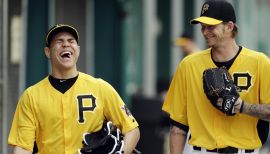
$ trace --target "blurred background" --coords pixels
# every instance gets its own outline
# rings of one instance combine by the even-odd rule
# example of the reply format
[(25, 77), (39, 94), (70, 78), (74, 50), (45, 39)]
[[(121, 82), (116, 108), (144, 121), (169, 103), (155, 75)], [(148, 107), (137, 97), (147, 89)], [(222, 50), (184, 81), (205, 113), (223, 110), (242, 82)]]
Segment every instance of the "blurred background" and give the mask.
[[(196, 42), (200, 49), (206, 48), (200, 32), (200, 26), (190, 26), (189, 21), (193, 18), (199, 16), (203, 0), (0, 0), (0, 114), (0, 153), (5, 154), (11, 153), (11, 149), (7, 144), (7, 138), (18, 99), (24, 89), (36, 83), (50, 73), (49, 65), (43, 51), (45, 44), (45, 34), (50, 27), (57, 23), (70, 24), (77, 28), (80, 34), (81, 55), (78, 64), (79, 70), (103, 79), (112, 84), (129, 107), (140, 124), (141, 132), (141, 137), (138, 147), (144, 154), (167, 154), (167, 147), (166, 136), (168, 129), (167, 117), (161, 111), (162, 102), (172, 76), (178, 64), (185, 55), (182, 50), (175, 42), (184, 32), (188, 32)], [(240, 45), (259, 51), (270, 54), (270, 22), (269, 18), (270, 10), (270, 0), (231, 0), (236, 10), (239, 33), (237, 40)], [(260, 154), (269, 154), (269, 140)]]

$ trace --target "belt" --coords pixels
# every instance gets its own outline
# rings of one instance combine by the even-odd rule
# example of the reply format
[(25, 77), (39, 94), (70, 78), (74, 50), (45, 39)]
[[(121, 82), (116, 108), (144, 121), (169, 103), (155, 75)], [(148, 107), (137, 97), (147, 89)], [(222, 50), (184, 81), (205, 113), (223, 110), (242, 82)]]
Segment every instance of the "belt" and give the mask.
[[(211, 150), (205, 150), (208, 152), (224, 153), (238, 153), (238, 148), (231, 147), (227, 147), (225, 148), (219, 148)], [(252, 149), (247, 149), (246, 148), (245, 153), (251, 153), (255, 151)], [(201, 147), (193, 146), (193, 149), (199, 151), (201, 151)]]

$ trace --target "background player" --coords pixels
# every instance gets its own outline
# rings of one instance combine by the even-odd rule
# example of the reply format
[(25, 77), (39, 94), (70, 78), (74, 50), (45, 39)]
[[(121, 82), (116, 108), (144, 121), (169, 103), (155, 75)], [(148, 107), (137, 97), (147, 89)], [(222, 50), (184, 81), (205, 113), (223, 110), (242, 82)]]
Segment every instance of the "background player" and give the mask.
[[(230, 3), (224, 0), (211, 0), (204, 3), (201, 10), (201, 16), (191, 21), (191, 24), (201, 24), (201, 32), (207, 44), (210, 48), (187, 57), (181, 62), (176, 72), (172, 81), (163, 106), (163, 110), (170, 114), (171, 125), (170, 134), (170, 150), (171, 154), (182, 154), (185, 143), (186, 133), (189, 129), (192, 137), (189, 141), (193, 149), (192, 153), (197, 154), (201, 153), (205, 154), (226, 153), (241, 153), (258, 154), (259, 149), (268, 133), (262, 134), (257, 130), (257, 126), (268, 126), (267, 122), (258, 121), (261, 119), (270, 121), (270, 89), (269, 91), (270, 83), (270, 61), (268, 57), (263, 54), (238, 45), (235, 40), (238, 31), (234, 9)], [(234, 80), (234, 83), (241, 89), (240, 98), (235, 105), (235, 111), (237, 114), (233, 116), (227, 116), (212, 106), (204, 93), (203, 88), (202, 76), (205, 69), (215, 67), (224, 67), (228, 69)], [(240, 113), (241, 99), (245, 102), (242, 109), (242, 113)]]
[(82, 148), (82, 141), (83, 133), (88, 132), (95, 132), (101, 129), (103, 122), (106, 120), (112, 121), (122, 132), (125, 136), (124, 140), (125, 144), (124, 150), (125, 154), (130, 154), (135, 147), (139, 139), (139, 131), (137, 122), (131, 114), (118, 94), (111, 85), (101, 79), (96, 79), (91, 76), (78, 71), (76, 65), (80, 52), (80, 47), (78, 46), (79, 36), (77, 30), (70, 25), (56, 25), (49, 30), (46, 37), (46, 46), (44, 50), (45, 54), (50, 61), (52, 70), (51, 74), (35, 85), (26, 89), (20, 98), (14, 117), (8, 140), (9, 144), (14, 146), (14, 154), (31, 154), (35, 140), (40, 154), (68, 153), (73, 154), (78, 153), (78, 149)]
[(180, 47), (182, 52), (184, 53), (184, 57), (185, 56), (195, 53), (200, 50), (197, 45), (192, 35), (192, 34), (187, 31), (185, 32), (178, 38), (177, 37), (176, 44), (176, 45)]

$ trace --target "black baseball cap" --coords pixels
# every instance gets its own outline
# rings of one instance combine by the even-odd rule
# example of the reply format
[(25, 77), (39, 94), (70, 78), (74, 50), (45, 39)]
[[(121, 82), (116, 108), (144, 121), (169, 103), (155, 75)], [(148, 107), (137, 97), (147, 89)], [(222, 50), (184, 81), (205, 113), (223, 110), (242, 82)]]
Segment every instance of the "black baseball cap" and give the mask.
[(182, 46), (187, 45), (185, 44), (189, 41), (187, 40), (193, 40), (193, 36), (192, 35), (189, 31), (185, 31), (179, 38), (177, 38), (175, 43), (176, 45), (181, 47)]
[(72, 26), (65, 24), (56, 24), (55, 26), (51, 27), (47, 33), (46, 38), (46, 46), (49, 47), (52, 40), (54, 36), (60, 32), (67, 32), (71, 34), (76, 40), (78, 44), (79, 39), (79, 35), (77, 30)]
[(230, 3), (225, 0), (209, 0), (205, 2), (202, 7), (200, 17), (194, 19), (189, 23), (194, 24), (196, 24), (201, 23), (209, 25), (215, 25), (219, 24), (223, 22), (227, 22), (231, 21), (235, 23), (236, 23), (236, 18), (234, 9), (231, 3)]

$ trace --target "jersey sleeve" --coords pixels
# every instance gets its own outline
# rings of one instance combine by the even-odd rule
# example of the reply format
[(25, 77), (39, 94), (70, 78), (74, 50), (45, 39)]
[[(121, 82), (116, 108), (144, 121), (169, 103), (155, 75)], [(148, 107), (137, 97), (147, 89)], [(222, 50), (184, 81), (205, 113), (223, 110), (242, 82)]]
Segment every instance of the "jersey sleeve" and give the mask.
[(115, 89), (108, 83), (102, 80), (102, 98), (105, 104), (104, 111), (105, 117), (109, 120), (120, 129), (123, 134), (124, 134), (138, 127), (138, 123), (137, 122), (126, 105), (121, 98)]
[(260, 101), (261, 104), (266, 104), (270, 102), (270, 89), (269, 91), (270, 83), (270, 72), (270, 60), (267, 56), (263, 54), (259, 60), (259, 62), (260, 64), (258, 69), (260, 70)]
[(8, 139), (8, 144), (15, 146), (18, 146), (28, 150), (32, 151), (33, 149), (35, 138), (35, 122), (33, 114), (31, 104), (30, 106), (30, 101), (31, 101), (27, 91), (25, 91), (19, 100), (14, 116)]
[(169, 114), (171, 119), (184, 125), (188, 126), (187, 116), (185, 115), (187, 114), (186, 107), (186, 95), (187, 97), (186, 90), (186, 75), (185, 77), (186, 71), (186, 66), (184, 60), (179, 64), (179, 65), (174, 75), (168, 91), (166, 95), (166, 97), (162, 107), (162, 110), (168, 113)]

